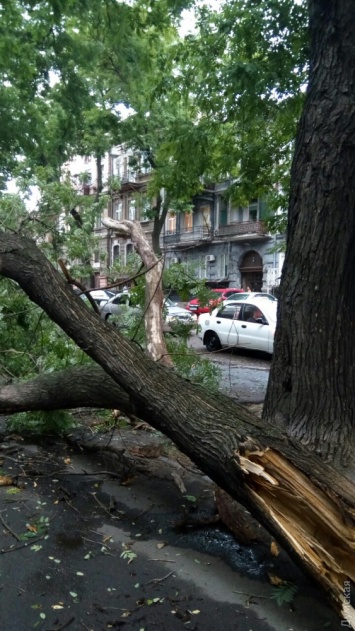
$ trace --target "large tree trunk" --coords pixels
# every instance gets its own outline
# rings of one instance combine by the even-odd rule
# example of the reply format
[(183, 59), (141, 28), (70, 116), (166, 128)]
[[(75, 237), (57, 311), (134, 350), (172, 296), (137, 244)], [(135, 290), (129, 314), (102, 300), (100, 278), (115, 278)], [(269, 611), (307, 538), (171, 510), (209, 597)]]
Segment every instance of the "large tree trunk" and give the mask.
[(354, 454), (355, 358), (355, 274), (355, 39), (354, 35), (355, 5), (353, 0), (315, 0), (310, 2), (311, 46), (310, 83), (297, 139), (292, 171), (287, 247), (280, 294), (278, 320), (280, 324), (276, 332), (275, 351), (264, 409), (264, 419), (286, 428), (289, 435), (314, 446), (319, 453), (334, 460), (338, 455), (346, 461)]
[(133, 409), (131, 401), (126, 392), (97, 365), (87, 365), (89, 366), (71, 367), (56, 373), (43, 374), (32, 380), (21, 383), (16, 382), (0, 386), (0, 414), (12, 414), (25, 411), (49, 411), (65, 409), (87, 408), (118, 409), (128, 415), (133, 415)]
[(94, 359), (129, 396), (134, 413), (170, 437), (204, 472), (248, 509), (329, 593), (339, 613), (355, 627), (355, 610), (348, 604), (343, 582), (350, 581), (355, 582), (355, 504), (353, 483), (296, 441), (289, 440), (285, 433), (271, 425), (264, 423), (223, 395), (213, 395), (202, 388), (178, 377), (173, 370), (152, 361), (117, 331), (89, 309), (70, 288), (31, 241), (10, 234), (0, 235), (0, 273), (17, 281), (31, 299), (43, 308), (47, 313), (88, 355)]

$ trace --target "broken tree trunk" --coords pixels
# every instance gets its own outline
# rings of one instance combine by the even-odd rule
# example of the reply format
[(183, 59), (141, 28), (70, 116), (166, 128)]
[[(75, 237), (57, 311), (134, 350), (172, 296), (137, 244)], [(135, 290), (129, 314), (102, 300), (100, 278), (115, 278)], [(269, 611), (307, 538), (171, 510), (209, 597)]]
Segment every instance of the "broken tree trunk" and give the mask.
[(211, 478), (251, 512), (298, 562), (328, 593), (341, 617), (355, 629), (355, 611), (349, 602), (348, 586), (355, 583), (355, 511), (354, 484), (345, 474), (325, 463), (314, 453), (271, 424), (263, 423), (245, 409), (224, 396), (210, 393), (203, 388), (180, 378), (174, 371), (152, 361), (110, 325), (105, 323), (79, 299), (32, 241), (10, 234), (0, 235), (0, 273), (18, 282), (29, 297), (46, 311), (50, 318), (62, 328), (129, 396), (135, 414), (163, 432)]
[(120, 222), (110, 218), (106, 218), (102, 222), (106, 227), (127, 238), (131, 238), (137, 252), (140, 256), (147, 270), (145, 277), (146, 282), (145, 287), (145, 300), (144, 323), (146, 337), (147, 353), (153, 360), (158, 361), (167, 366), (173, 365), (168, 353), (163, 333), (163, 290), (162, 283), (163, 261), (156, 256), (149, 244), (140, 223), (136, 221), (125, 220)]

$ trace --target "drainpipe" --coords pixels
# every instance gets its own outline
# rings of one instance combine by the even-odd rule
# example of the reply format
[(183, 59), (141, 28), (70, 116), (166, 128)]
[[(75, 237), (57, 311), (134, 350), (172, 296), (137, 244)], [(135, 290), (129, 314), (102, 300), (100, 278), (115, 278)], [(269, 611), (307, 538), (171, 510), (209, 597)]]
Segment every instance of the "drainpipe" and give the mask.
[(228, 281), (230, 278), (230, 258), (231, 246), (231, 242), (229, 239), (227, 249), (227, 259), (228, 277)]

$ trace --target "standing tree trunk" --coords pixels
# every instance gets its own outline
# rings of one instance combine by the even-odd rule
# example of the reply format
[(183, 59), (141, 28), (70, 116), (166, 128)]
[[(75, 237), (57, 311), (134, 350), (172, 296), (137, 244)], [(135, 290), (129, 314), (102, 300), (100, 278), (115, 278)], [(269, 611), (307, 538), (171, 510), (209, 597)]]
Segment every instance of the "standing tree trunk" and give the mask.
[(355, 339), (355, 36), (355, 4), (353, 0), (311, 0), (310, 8), (311, 58), (309, 87), (298, 133), (292, 171), (286, 257), (282, 276), (275, 350), (263, 415), (265, 421), (272, 421), (287, 429), (288, 434), (313, 447), (321, 456), (346, 462), (354, 452), (355, 363), (354, 359)]

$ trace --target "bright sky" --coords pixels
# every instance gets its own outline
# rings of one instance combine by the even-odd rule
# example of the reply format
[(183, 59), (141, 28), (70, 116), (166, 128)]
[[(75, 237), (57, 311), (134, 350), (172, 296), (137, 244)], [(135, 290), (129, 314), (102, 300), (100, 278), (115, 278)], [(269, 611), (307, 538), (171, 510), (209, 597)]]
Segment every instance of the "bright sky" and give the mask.
[[(182, 22), (180, 27), (179, 32), (182, 37), (189, 34), (194, 32), (195, 28), (195, 24), (194, 9), (184, 10), (182, 13)], [(213, 11), (219, 11), (221, 8), (222, 0), (196, 0), (196, 6), (206, 6), (210, 7)]]
[[(195, 20), (194, 9), (182, 11), (182, 22), (179, 31), (181, 36), (183, 37), (195, 31)], [(38, 191), (35, 187), (31, 187), (31, 194), (26, 201), (26, 205), (29, 211), (33, 210), (35, 209), (39, 199)], [(222, 0), (196, 0), (196, 6), (207, 6), (216, 11), (221, 9)], [(11, 194), (19, 193), (15, 180), (10, 180), (7, 185), (7, 192)]]

